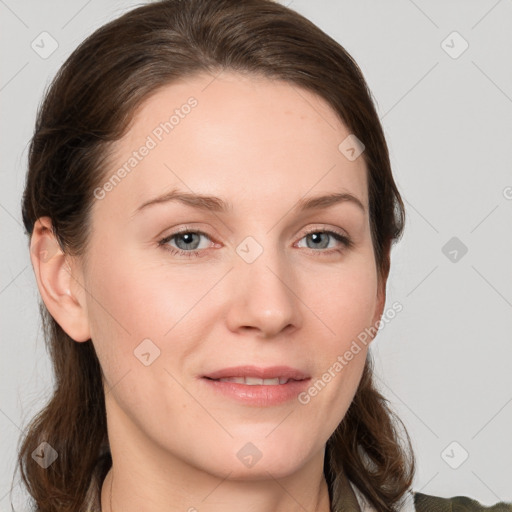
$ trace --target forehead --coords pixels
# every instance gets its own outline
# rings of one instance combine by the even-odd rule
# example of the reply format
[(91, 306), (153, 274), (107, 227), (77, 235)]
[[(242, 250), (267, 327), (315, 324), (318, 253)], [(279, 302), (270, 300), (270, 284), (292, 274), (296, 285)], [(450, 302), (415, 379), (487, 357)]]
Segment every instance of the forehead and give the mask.
[(113, 208), (129, 215), (142, 203), (167, 190), (178, 188), (196, 193), (223, 196), (239, 207), (257, 208), (272, 203), (287, 204), (305, 195), (329, 192), (351, 192), (367, 204), (366, 167), (362, 157), (350, 161), (339, 149), (340, 144), (351, 134), (326, 101), (309, 91), (287, 82), (223, 71), (217, 78), (206, 73), (162, 87), (140, 106), (126, 135), (114, 144), (110, 167), (106, 173), (103, 185), (116, 173), (122, 175), (110, 189), (99, 208)]

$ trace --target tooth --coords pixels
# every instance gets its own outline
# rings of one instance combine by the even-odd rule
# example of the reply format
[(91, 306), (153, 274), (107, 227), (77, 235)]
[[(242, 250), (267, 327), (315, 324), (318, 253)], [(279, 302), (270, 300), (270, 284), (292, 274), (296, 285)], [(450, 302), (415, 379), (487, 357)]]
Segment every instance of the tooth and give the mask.
[(285, 384), (290, 380), (287, 378), (280, 377), (265, 379), (254, 377), (228, 377), (226, 378), (221, 378), (216, 380), (223, 382), (232, 382), (241, 384), (252, 385), (274, 385)]
[(246, 377), (245, 380), (245, 384), (250, 385), (277, 385), (281, 382), (279, 382), (279, 378), (275, 378), (263, 379), (255, 377)]
[(244, 379), (243, 377), (231, 377), (227, 378), (222, 378), (218, 379), (219, 381), (228, 382), (233, 382), (241, 384), (245, 384)]
[(245, 377), (245, 384), (250, 385), (260, 385), (264, 384), (264, 380), (260, 378), (254, 377)]

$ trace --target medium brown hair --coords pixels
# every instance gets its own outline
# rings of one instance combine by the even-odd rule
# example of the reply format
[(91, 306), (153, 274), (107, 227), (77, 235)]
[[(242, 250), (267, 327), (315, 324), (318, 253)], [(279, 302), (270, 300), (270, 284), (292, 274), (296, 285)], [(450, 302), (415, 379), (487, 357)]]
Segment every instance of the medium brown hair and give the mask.
[[(385, 283), (389, 274), (391, 245), (402, 235), (405, 219), (404, 206), (392, 176), (387, 145), (369, 90), (358, 65), (342, 46), (297, 12), (270, 0), (162, 0), (136, 8), (98, 29), (71, 54), (55, 77), (39, 109), (29, 152), (28, 170), (21, 211), (27, 236), (31, 237), (36, 219), (46, 215), (51, 219), (53, 232), (64, 253), (86, 258), (91, 232), (91, 208), (94, 201), (93, 190), (103, 182), (108, 171), (109, 148), (128, 131), (136, 109), (160, 88), (182, 78), (204, 72), (215, 75), (224, 69), (282, 80), (310, 91), (325, 99), (352, 134), (365, 144), (363, 156), (367, 169), (371, 235), (380, 284)], [(49, 402), (30, 423), (20, 444), (18, 467), (38, 512), (83, 512), (86, 491), (95, 477), (101, 483), (112, 463), (109, 451), (101, 368), (91, 340), (81, 343), (71, 340), (40, 301), (43, 329), (55, 372), (55, 388)], [(410, 438), (404, 426), (406, 448), (396, 422), (401, 422), (374, 385), (372, 360), (369, 352), (353, 403), (327, 443), (324, 469), (333, 511), (340, 512), (339, 480), (344, 472), (378, 511), (393, 512), (413, 480), (415, 465)], [(31, 453), (44, 440), (60, 454), (53, 464), (45, 470), (32, 460)]]

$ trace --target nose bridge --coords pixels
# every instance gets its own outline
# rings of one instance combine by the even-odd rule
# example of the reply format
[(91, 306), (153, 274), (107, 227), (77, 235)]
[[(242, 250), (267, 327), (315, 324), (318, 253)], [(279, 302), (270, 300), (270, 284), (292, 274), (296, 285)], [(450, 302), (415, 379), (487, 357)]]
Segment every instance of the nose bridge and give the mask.
[(257, 237), (249, 236), (241, 241), (236, 248), (236, 254), (232, 276), (236, 289), (233, 293), (233, 298), (230, 306), (231, 312), (229, 316), (232, 324), (230, 328), (235, 329), (252, 327), (260, 330), (267, 336), (275, 335), (289, 325), (298, 327), (300, 323), (300, 311), (296, 295), (293, 269), (286, 259), (286, 253), (280, 250), (272, 236), (268, 234)]

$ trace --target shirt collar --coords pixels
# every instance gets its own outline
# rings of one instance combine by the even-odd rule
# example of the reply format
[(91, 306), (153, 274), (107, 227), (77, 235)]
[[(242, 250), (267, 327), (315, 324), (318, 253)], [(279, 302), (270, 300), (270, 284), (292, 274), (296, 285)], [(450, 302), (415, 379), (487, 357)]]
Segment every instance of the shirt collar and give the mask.
[[(354, 510), (358, 512), (378, 512), (369, 502), (365, 496), (353, 483), (349, 482), (351, 489), (357, 500), (359, 508)], [(414, 494), (411, 489), (408, 489), (396, 506), (396, 510), (400, 512), (415, 512), (416, 510), (414, 502)], [(344, 512), (346, 506), (344, 500), (342, 500), (342, 509)], [(349, 508), (347, 510), (351, 511), (354, 509)], [(348, 496), (348, 493), (344, 494)]]

